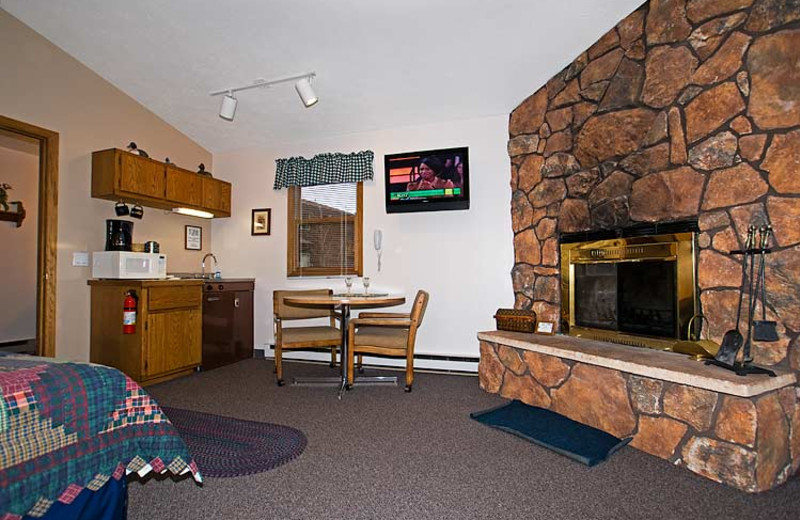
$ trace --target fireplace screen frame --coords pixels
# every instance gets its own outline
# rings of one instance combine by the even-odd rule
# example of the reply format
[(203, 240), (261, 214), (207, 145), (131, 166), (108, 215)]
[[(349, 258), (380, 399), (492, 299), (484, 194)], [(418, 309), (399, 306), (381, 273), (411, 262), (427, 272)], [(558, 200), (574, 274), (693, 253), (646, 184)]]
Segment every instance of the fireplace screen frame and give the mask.
[[(694, 232), (680, 232), (645, 236), (627, 237), (561, 244), (561, 332), (574, 336), (628, 345), (665, 350), (670, 350), (677, 341), (687, 339), (689, 323), (692, 317), (698, 313), (697, 266), (696, 236)], [(646, 261), (675, 261), (676, 328), (672, 337), (642, 335), (576, 325), (575, 319), (575, 264), (641, 262)]]

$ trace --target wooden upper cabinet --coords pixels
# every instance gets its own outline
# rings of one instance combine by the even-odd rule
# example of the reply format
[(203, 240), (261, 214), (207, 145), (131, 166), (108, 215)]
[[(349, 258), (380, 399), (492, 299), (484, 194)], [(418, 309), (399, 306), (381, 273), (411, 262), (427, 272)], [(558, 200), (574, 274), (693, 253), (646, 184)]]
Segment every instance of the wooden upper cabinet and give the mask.
[(203, 201), (202, 192), (203, 178), (196, 173), (181, 169), (171, 165), (166, 165), (166, 198), (167, 200), (192, 206), (203, 206)]
[(115, 201), (121, 200), (130, 203), (137, 203), (144, 206), (170, 210), (179, 206), (212, 212), (215, 217), (229, 217), (231, 209), (231, 184), (165, 163), (117, 149), (95, 151), (92, 155), (92, 197)]
[(226, 182), (211, 178), (203, 178), (203, 206), (211, 210), (216, 213), (220, 212), (229, 216), (231, 208), (230, 202), (231, 198), (231, 184)]
[(124, 152), (117, 155), (119, 163), (119, 174), (117, 178), (118, 186), (120, 191), (152, 198), (163, 198), (165, 193), (165, 174), (163, 164), (151, 159)]

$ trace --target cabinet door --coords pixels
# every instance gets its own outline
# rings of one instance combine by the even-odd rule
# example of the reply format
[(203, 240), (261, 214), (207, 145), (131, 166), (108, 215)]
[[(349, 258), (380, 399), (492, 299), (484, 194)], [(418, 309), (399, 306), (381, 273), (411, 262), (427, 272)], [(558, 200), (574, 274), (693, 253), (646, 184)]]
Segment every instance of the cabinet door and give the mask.
[(230, 214), (231, 210), (231, 184), (226, 182), (220, 182), (220, 194), (219, 209), (226, 213)]
[(163, 198), (165, 193), (165, 173), (163, 165), (155, 161), (129, 153), (120, 153), (120, 161), (121, 161), (118, 180), (119, 184), (119, 190), (133, 194), (156, 198)]
[(202, 365), (204, 370), (211, 370), (237, 361), (233, 341), (233, 330), (236, 310), (234, 302), (235, 292), (218, 292), (204, 292), (203, 303)]
[(253, 291), (236, 291), (234, 302), (235, 314), (233, 335), (236, 360), (248, 359), (253, 357), (254, 343), (254, 320)]
[(193, 206), (200, 206), (202, 203), (202, 177), (195, 173), (168, 165), (166, 168), (166, 199), (172, 201)]
[(147, 335), (148, 339), (145, 366), (145, 375), (152, 376), (198, 365), (201, 361), (202, 346), (201, 342), (202, 324), (202, 311), (198, 308), (174, 310), (167, 312), (150, 313), (149, 318)]
[(211, 210), (230, 214), (231, 185), (226, 182), (208, 178), (203, 178), (203, 207), (207, 208)]

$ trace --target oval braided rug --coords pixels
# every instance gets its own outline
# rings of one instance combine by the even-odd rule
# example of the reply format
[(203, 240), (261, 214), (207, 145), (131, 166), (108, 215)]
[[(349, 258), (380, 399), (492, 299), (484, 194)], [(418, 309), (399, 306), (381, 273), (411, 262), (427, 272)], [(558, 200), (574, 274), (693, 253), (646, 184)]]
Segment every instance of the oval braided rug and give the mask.
[(290, 427), (269, 423), (250, 421), (178, 408), (161, 407), (186, 443), (202, 475), (209, 477), (231, 477), (248, 475), (269, 470), (290, 461), (302, 453), (307, 443), (307, 438), (301, 431)]

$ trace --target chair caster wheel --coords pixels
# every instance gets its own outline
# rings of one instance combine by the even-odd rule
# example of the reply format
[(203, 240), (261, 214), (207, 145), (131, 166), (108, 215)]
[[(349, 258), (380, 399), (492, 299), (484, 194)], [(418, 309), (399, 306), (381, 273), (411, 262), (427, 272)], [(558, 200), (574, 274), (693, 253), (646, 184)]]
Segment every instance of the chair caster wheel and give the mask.
[(280, 379), (277, 381), (277, 385), (280, 387), (285, 385), (285, 384), (284, 380)]
[(347, 384), (345, 387), (347, 391), (348, 391), (352, 390), (353, 386), (352, 384)]
[(364, 374), (365, 369), (363, 367), (359, 367), (358, 369), (358, 373), (360, 374)]
[(406, 385), (404, 389), (404, 390), (406, 393), (410, 393), (412, 390), (412, 386), (410, 385)]
[(336, 363), (332, 363), (334, 362), (330, 363), (329, 362), (329, 366), (330, 368), (334, 368), (336, 367)]

